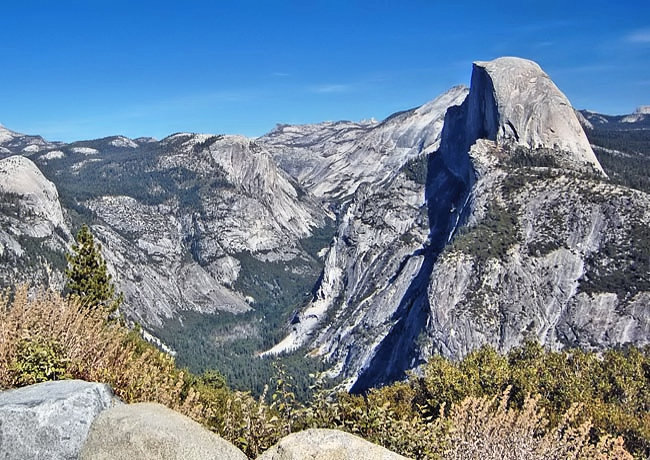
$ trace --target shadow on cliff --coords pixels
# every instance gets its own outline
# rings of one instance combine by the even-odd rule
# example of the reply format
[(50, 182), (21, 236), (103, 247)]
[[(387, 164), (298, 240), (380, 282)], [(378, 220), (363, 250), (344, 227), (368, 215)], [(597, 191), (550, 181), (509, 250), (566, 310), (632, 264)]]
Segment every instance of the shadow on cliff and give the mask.
[[(351, 389), (351, 393), (363, 393), (371, 388), (406, 378), (406, 370), (423, 363), (417, 338), (425, 332), (431, 309), (428, 294), (428, 287), (436, 260), (454, 233), (466, 221), (468, 197), (472, 186), (473, 169), (469, 170), (471, 163), (465, 149), (465, 154), (455, 155), (451, 151), (444, 155), (440, 150), (428, 157), (425, 193), (429, 223), (429, 234), (427, 244), (411, 256), (423, 256), (421, 267), (407, 289), (392, 319), (396, 323), (378, 347), (368, 367), (364, 369)], [(463, 108), (459, 106), (449, 109), (445, 122), (452, 121), (462, 117)]]

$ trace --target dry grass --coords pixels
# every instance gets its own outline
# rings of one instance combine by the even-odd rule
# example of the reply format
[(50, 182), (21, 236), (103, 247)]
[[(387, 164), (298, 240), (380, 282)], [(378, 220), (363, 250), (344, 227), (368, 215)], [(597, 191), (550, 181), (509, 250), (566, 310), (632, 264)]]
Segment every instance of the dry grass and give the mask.
[(498, 400), (491, 398), (467, 398), (461, 403), (453, 407), (447, 419), (450, 427), (446, 441), (447, 448), (440, 455), (445, 460), (581, 460), (632, 459), (631, 455), (624, 449), (622, 438), (602, 437), (594, 445), (590, 438), (591, 422), (581, 416), (580, 406), (576, 405), (565, 414), (559, 425), (552, 428), (544, 411), (538, 404), (540, 397), (526, 398), (522, 409), (507, 408), (508, 396), (507, 392)]
[[(286, 431), (281, 420), (273, 414), (272, 408), (247, 394), (207, 385), (199, 378), (177, 368), (173, 358), (150, 345), (117, 321), (107, 321), (101, 309), (87, 309), (74, 299), (64, 298), (52, 291), (42, 291), (30, 296), (28, 286), (19, 286), (13, 294), (0, 295), (0, 389), (12, 388), (50, 379), (71, 378), (107, 383), (113, 388), (116, 394), (127, 403), (144, 402), (157, 402), (186, 415), (203, 424), (244, 450), (249, 456), (254, 457), (275, 443)], [(59, 372), (50, 373), (51, 362), (62, 367)], [(25, 356), (25, 350), (43, 352), (34, 356)]]
[(507, 407), (508, 393), (499, 398), (467, 398), (438, 418), (424, 410), (415, 413), (408, 411), (415, 394), (410, 385), (402, 384), (370, 393), (366, 398), (343, 395), (332, 398), (323, 393), (306, 408), (296, 402), (290, 387), (281, 384), (270, 405), (247, 394), (212, 385), (177, 368), (173, 359), (145, 342), (134, 332), (115, 321), (107, 321), (102, 310), (85, 308), (76, 301), (63, 298), (57, 293), (42, 291), (30, 297), (27, 286), (21, 286), (11, 295), (0, 295), (0, 389), (15, 387), (53, 378), (74, 378), (111, 384), (118, 396), (128, 403), (149, 401), (161, 403), (198, 421), (241, 448), (249, 457), (254, 458), (290, 432), (309, 427), (339, 428), (354, 433), (402, 454), (416, 458), (440, 458), (446, 460), (471, 460), (632, 459), (625, 450), (621, 439), (604, 436), (595, 443), (590, 440), (590, 421), (580, 415), (580, 406), (573, 406), (557, 426), (551, 426), (537, 398), (527, 398), (522, 409)]
[(7, 388), (18, 386), (23, 382), (16, 371), (16, 364), (20, 359), (20, 345), (28, 342), (56, 344), (60, 361), (65, 362), (65, 377), (108, 383), (114, 388), (117, 395), (127, 402), (153, 401), (158, 402), (198, 419), (205, 417), (205, 408), (195, 404), (197, 398), (191, 392), (187, 394), (183, 372), (177, 370), (172, 358), (139, 340), (126, 328), (117, 322), (107, 322), (101, 309), (86, 309), (76, 301), (62, 298), (59, 294), (48, 291), (43, 291), (30, 298), (27, 286), (20, 286), (15, 290), (12, 302), (6, 294), (0, 297), (0, 387)]

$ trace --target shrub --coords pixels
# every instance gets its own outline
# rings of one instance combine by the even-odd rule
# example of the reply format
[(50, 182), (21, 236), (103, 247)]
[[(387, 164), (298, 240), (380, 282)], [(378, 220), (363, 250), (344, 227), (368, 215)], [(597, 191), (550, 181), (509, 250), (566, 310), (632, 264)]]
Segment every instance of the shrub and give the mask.
[(66, 370), (66, 363), (67, 359), (60, 344), (56, 340), (46, 339), (38, 336), (34, 338), (29, 337), (20, 340), (16, 345), (15, 360), (9, 365), (9, 370), (13, 377), (14, 383), (18, 386), (28, 385), (51, 380), (58, 380), (67, 377)]
[(107, 321), (102, 310), (84, 308), (76, 299), (65, 299), (53, 292), (41, 292), (29, 298), (27, 286), (17, 288), (12, 296), (0, 294), (0, 389), (24, 385), (47, 379), (74, 378), (108, 383), (126, 403), (156, 401), (193, 418), (235, 444), (253, 459), (288, 433), (310, 427), (340, 428), (412, 458), (477, 459), (629, 458), (622, 441), (639, 456), (647, 455), (650, 422), (649, 357), (647, 350), (609, 351), (600, 358), (592, 353), (577, 352), (548, 353), (539, 344), (529, 343), (503, 357), (487, 346), (456, 363), (437, 356), (425, 367), (423, 375), (360, 395), (338, 394), (315, 388), (316, 396), (309, 406), (296, 401), (294, 380), (279, 366), (270, 405), (266, 400), (266, 390), (257, 401), (248, 393), (230, 391), (220, 373), (212, 371), (198, 376), (177, 368), (173, 358), (161, 352), (116, 321)]
[[(245, 393), (231, 392), (215, 372), (198, 377), (177, 368), (173, 358), (159, 351), (140, 337), (136, 331), (131, 331), (116, 321), (106, 321), (104, 310), (84, 308), (75, 298), (64, 299), (59, 294), (49, 291), (40, 292), (30, 298), (27, 286), (20, 286), (11, 294), (0, 295), (0, 389), (22, 386), (48, 379), (71, 378), (108, 383), (125, 402), (158, 402), (182, 413), (207, 426), (245, 450), (252, 457), (279, 439), (278, 418), (274, 419), (269, 407), (255, 400)], [(271, 424), (263, 430), (234, 430), (228, 427), (257, 426)]]
[(623, 448), (623, 439), (606, 436), (599, 439), (597, 443), (592, 443), (590, 437), (591, 422), (580, 416), (581, 406), (575, 406), (565, 413), (560, 423), (553, 428), (539, 404), (540, 396), (524, 398), (522, 409), (508, 407), (509, 389), (500, 397), (467, 398), (457, 405), (453, 406), (447, 419), (450, 429), (446, 432), (445, 447), (440, 456), (446, 460), (495, 460), (606, 459), (632, 459), (631, 455)]

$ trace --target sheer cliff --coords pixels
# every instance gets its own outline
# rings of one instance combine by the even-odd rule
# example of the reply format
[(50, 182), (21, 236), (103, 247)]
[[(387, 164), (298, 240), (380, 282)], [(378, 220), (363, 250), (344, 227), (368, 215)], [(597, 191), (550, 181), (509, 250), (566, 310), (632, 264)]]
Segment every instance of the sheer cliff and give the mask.
[[(469, 89), (459, 85), (423, 106), (395, 114), (381, 122), (329, 122), (312, 125), (280, 125), (262, 138), (181, 133), (162, 139), (113, 137), (65, 144), (0, 129), (0, 192), (3, 196), (0, 260), (5, 285), (18, 281), (61, 287), (65, 253), (80, 222), (88, 222), (103, 247), (111, 272), (125, 295), (124, 314), (178, 352), (179, 359), (197, 369), (219, 367), (232, 378), (263, 361), (254, 356), (295, 353), (322, 361), (328, 374), (356, 391), (401, 378), (436, 352), (456, 359), (486, 343), (505, 351), (531, 337), (554, 349), (575, 345), (591, 349), (650, 342), (650, 199), (644, 175), (647, 153), (641, 132), (647, 118), (643, 110), (629, 118), (574, 111), (566, 97), (536, 63), (514, 57), (474, 63)], [(625, 142), (611, 134), (622, 131)]]
[(513, 57), (475, 63), (468, 97), (447, 110), (438, 150), (428, 155), (426, 179), (422, 185), (410, 180), (406, 170), (387, 185), (373, 192), (358, 192), (345, 212), (327, 260), (320, 288), (313, 302), (294, 318), (289, 335), (272, 349), (271, 353), (306, 345), (331, 364), (330, 376), (343, 377), (355, 391), (403, 377), (406, 370), (416, 367), (434, 352), (457, 358), (487, 342), (504, 351), (528, 338), (536, 338), (553, 348), (576, 345), (593, 348), (631, 343), (644, 344), (650, 340), (650, 313), (648, 309), (648, 196), (639, 191), (609, 183), (567, 99), (535, 63)]

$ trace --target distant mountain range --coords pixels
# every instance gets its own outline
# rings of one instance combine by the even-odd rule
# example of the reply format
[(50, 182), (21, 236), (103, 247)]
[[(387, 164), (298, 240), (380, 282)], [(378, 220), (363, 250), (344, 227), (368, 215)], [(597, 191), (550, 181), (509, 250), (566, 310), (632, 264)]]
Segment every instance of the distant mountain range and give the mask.
[(59, 288), (63, 285), (64, 256), (80, 223), (87, 222), (102, 245), (110, 270), (125, 295), (124, 316), (143, 325), (146, 335), (196, 370), (219, 367), (236, 387), (257, 385), (266, 361), (256, 356), (286, 354), (301, 367), (315, 369), (357, 391), (398, 379), (436, 353), (457, 358), (486, 343), (504, 351), (532, 337), (552, 348), (575, 346), (592, 349), (650, 342), (650, 116), (646, 107), (622, 117), (575, 110), (538, 64), (513, 57), (474, 64), (470, 88), (457, 86), (421, 107), (396, 114), (381, 122), (328, 122), (311, 125), (281, 125), (261, 138), (181, 133), (163, 139), (114, 137), (64, 144), (19, 134), (0, 126), (0, 281), (5, 287), (22, 281)]

